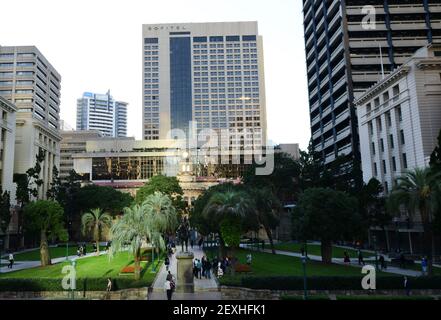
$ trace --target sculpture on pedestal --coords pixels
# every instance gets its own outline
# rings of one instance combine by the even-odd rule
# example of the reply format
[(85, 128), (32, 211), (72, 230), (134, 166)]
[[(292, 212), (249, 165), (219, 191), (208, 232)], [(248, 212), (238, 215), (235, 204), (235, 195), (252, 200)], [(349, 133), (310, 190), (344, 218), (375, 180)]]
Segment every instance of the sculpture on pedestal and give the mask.
[(181, 252), (184, 252), (184, 243), (185, 245), (185, 252), (188, 252), (188, 244), (190, 232), (189, 229), (190, 229), (188, 219), (185, 217), (184, 217), (182, 222), (179, 227), (177, 231), (179, 240), (180, 240), (181, 244)]

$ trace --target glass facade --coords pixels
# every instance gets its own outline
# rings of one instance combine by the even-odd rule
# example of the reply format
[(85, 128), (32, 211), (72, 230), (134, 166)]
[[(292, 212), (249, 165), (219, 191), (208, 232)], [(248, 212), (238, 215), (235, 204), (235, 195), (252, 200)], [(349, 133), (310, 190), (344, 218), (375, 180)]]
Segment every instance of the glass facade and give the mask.
[(148, 179), (155, 175), (164, 174), (164, 157), (107, 157), (109, 158), (101, 157), (92, 158), (92, 180), (139, 180)]
[(192, 119), (192, 81), (191, 58), (191, 37), (172, 37), (170, 40), (170, 109), (171, 129), (181, 129), (187, 132), (188, 130), (189, 123)]

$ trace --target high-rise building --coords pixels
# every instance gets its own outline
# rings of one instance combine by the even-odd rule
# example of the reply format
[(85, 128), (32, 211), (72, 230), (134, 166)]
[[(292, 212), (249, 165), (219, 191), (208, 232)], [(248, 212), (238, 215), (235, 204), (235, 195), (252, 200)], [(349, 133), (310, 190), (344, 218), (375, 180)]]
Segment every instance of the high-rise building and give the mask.
[[(247, 133), (244, 139), (251, 138), (263, 145), (266, 140), (266, 113), (262, 38), (258, 33), (257, 22), (224, 22), (219, 23), (187, 23), (143, 25), (143, 61), (143, 96), (142, 138), (148, 140), (167, 139), (170, 129), (181, 129), (188, 133), (190, 121), (196, 122), (197, 129), (227, 129), (235, 134)], [(244, 142), (234, 138), (229, 140), (232, 145)]]
[(114, 100), (109, 91), (105, 94), (100, 94), (88, 92), (85, 92), (82, 97), (77, 100), (77, 121), (76, 130), (99, 130), (104, 136), (115, 137), (125, 137), (127, 134), (127, 104), (128, 103)]
[(367, 89), (399, 66), (419, 48), (429, 43), (441, 43), (441, 5), (440, 1), (376, 0), (371, 1), (355, 0), (303, 0), (304, 27), (312, 141), (315, 151), (320, 152), (325, 163), (328, 164), (335, 160), (337, 156), (346, 156), (348, 160), (360, 158), (357, 122), (354, 100), (361, 96)]
[(0, 46), (0, 95), (14, 104), (17, 108), (16, 123), (14, 173), (25, 173), (29, 168), (35, 166), (36, 156), (42, 150), (45, 154), (45, 158), (41, 165), (41, 171), (40, 176), (44, 182), (39, 189), (39, 197), (44, 198), (52, 180), (53, 167), (59, 165), (59, 143), (61, 139), (59, 132), (60, 85), (61, 77), (55, 69), (35, 46)]

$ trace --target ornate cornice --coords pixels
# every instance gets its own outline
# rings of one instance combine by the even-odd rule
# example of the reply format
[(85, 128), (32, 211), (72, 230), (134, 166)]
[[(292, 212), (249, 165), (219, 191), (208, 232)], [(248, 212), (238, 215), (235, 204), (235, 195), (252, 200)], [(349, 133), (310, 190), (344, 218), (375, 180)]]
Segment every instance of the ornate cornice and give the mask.
[(371, 99), (377, 95), (386, 88), (388, 88), (390, 85), (408, 74), (411, 69), (410, 66), (405, 65), (402, 66), (382, 80), (367, 90), (359, 99), (355, 101), (355, 105), (360, 105)]

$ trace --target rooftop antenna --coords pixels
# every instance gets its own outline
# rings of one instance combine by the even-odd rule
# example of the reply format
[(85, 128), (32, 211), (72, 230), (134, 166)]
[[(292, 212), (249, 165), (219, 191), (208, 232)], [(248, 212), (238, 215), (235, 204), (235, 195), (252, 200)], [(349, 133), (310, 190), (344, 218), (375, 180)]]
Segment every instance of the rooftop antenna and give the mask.
[(386, 78), (385, 77), (384, 72), (384, 68), (383, 59), (382, 50), (381, 43), (379, 43), (379, 47), (380, 55), (381, 65), (382, 79)]

